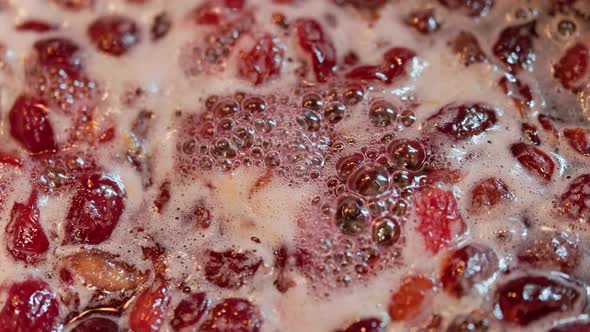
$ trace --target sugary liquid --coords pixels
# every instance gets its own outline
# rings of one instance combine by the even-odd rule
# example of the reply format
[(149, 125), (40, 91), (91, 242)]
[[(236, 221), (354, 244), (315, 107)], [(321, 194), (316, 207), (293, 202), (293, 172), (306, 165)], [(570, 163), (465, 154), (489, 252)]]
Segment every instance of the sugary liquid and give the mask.
[[(14, 283), (33, 278), (47, 282), (59, 304), (59, 317), (52, 320), (54, 329), (68, 331), (95, 317), (108, 318), (123, 331), (134, 328), (141, 295), (163, 283), (167, 298), (146, 311), (162, 314), (152, 331), (174, 331), (180, 302), (201, 291), (207, 295), (208, 311), (185, 331), (338, 331), (359, 320), (374, 318), (382, 321), (382, 331), (544, 331), (563, 323), (587, 320), (590, 271), (587, 256), (590, 213), (586, 180), (572, 192), (573, 180), (590, 171), (587, 124), (590, 107), (589, 31), (590, 5), (584, 1), (492, 1), (473, 1), (475, 12), (463, 8), (463, 1), (341, 1), (317, 0), (287, 1), (247, 0), (242, 9), (215, 0), (215, 22), (198, 21), (194, 10), (206, 1), (147, 1), (99, 0), (75, 11), (62, 6), (68, 1), (0, 0), (0, 151), (20, 158), (20, 166), (0, 158), (0, 218), (3, 230), (15, 216), (15, 203), (25, 204), (33, 192), (38, 192), (39, 223), (48, 240), (48, 249), (19, 259), (10, 253), (12, 235), (7, 229), (0, 254), (0, 278), (4, 295)], [(14, 134), (12, 117), (18, 96), (25, 94), (44, 99), (57, 150), (36, 154)], [(95, 19), (114, 14), (130, 18), (139, 29), (121, 55), (101, 51), (87, 29)], [(214, 306), (229, 298), (247, 299), (256, 310), (248, 329), (211, 327)], [(240, 71), (249, 52), (269, 33), (278, 69), (257, 83)], [(556, 282), (526, 300), (522, 314), (502, 300), (501, 289), (512, 280), (536, 275)], [(45, 67), (33, 44), (49, 37), (68, 38), (78, 45), (81, 64), (62, 59)], [(443, 270), (451, 252), (470, 244), (492, 253), (464, 259), (468, 275), (455, 293)], [(121, 196), (124, 207), (113, 229), (97, 240), (97, 229), (86, 234), (73, 221), (81, 209), (100, 224), (118, 207), (113, 196)], [(399, 310), (413, 306), (400, 300), (400, 288), (418, 274), (430, 283), (414, 311), (402, 316)], [(85, 185), (92, 186), (91, 173), (105, 176), (111, 181), (104, 200), (74, 205)], [(302, 17), (319, 22), (324, 35), (312, 34), (318, 69), (300, 36)], [(416, 54), (393, 64), (383, 55), (396, 46), (412, 50)], [(30, 19), (48, 22), (56, 28), (43, 32), (15, 28)], [(571, 61), (559, 61), (576, 45), (587, 50)], [(458, 329), (461, 317), (482, 317), (469, 329)], [(329, 43), (334, 48), (336, 64), (323, 74), (320, 67), (330, 61)], [(516, 26), (521, 28), (500, 46), (506, 28)], [(358, 69), (380, 73), (372, 78), (353, 76)], [(5, 294), (2, 315), (12, 318)], [(475, 37), (482, 51), (464, 40)], [(109, 205), (106, 213), (92, 203)], [(52, 86), (59, 74), (66, 79)], [(255, 67), (264, 72), (268, 62)], [(530, 54), (522, 49), (532, 42)]]

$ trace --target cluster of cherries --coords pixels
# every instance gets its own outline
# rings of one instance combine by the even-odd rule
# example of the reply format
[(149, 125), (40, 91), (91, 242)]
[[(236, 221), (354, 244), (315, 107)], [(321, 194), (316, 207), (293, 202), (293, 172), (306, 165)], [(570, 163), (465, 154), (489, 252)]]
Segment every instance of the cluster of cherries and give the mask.
[[(436, 155), (429, 142), (415, 138), (397, 139), (385, 134), (382, 142), (339, 157), (339, 141), (332, 128), (364, 104), (370, 126), (386, 131), (403, 130), (416, 120), (410, 108), (384, 99), (368, 100), (368, 85), (389, 85), (407, 76), (408, 64), (418, 55), (413, 51), (399, 46), (386, 50), (380, 63), (357, 65), (353, 55), (339, 68), (337, 50), (319, 22), (309, 17), (292, 21), (276, 20), (292, 33), (314, 78), (302, 69), (301, 76), (325, 84), (300, 89), (294, 95), (261, 95), (238, 93), (230, 97), (209, 97), (202, 117), (193, 117), (178, 146), (183, 174), (212, 169), (231, 170), (248, 164), (266, 167), (289, 177), (311, 180), (326, 175), (327, 197), (314, 201), (318, 210), (308, 216), (295, 257), (297, 268), (314, 280), (337, 280), (341, 286), (390, 266), (400, 258), (409, 209), (413, 209), (428, 251), (435, 253), (452, 246), (466, 227), (453, 193), (437, 186), (460, 181), (461, 173), (436, 166)], [(100, 83), (92, 79), (85, 70), (83, 52), (74, 40), (56, 37), (37, 40), (25, 69), (27, 87), (14, 103), (8, 115), (11, 135), (32, 157), (22, 158), (6, 152), (0, 153), (0, 167), (31, 171), (36, 182), (27, 201), (14, 203), (5, 230), (7, 250), (15, 260), (36, 266), (49, 251), (49, 238), (41, 225), (38, 203), (40, 191), (48, 195), (72, 187), (73, 196), (67, 214), (62, 245), (97, 245), (109, 239), (125, 208), (125, 186), (101, 170), (91, 156), (76, 151), (78, 145), (106, 143), (114, 139), (112, 127), (97, 131), (91, 124), (103, 92)], [(514, 102), (523, 115), (523, 141), (508, 147), (517, 161), (533, 176), (547, 183), (555, 176), (555, 162), (542, 146), (563, 138), (582, 158), (590, 155), (589, 131), (581, 128), (556, 128), (558, 120), (541, 114), (532, 120), (528, 115), (534, 104), (531, 89), (519, 74), (532, 68), (535, 58), (536, 22), (532, 21), (507, 27), (501, 32), (488, 57), (473, 34), (463, 30), (449, 44), (464, 65), (497, 60), (508, 72), (497, 84)], [(495, 319), (526, 327), (550, 315), (581, 311), (587, 294), (582, 284), (571, 277), (581, 257), (576, 242), (562, 234), (552, 234), (522, 245), (517, 254), (518, 262), (538, 270), (561, 271), (553, 273), (518, 275), (497, 285), (492, 302)], [(476, 285), (490, 279), (500, 269), (495, 251), (480, 244), (467, 244), (444, 253), (437, 281), (422, 275), (406, 276), (391, 296), (388, 312), (392, 321), (414, 321), (423, 314), (425, 303), (439, 290), (459, 299)], [(254, 20), (244, 0), (209, 0), (188, 15), (199, 25), (223, 28), (206, 40), (206, 47), (190, 48), (187, 63), (181, 57), (181, 65), (189, 75), (199, 74), (223, 63), (232, 53), (238, 38), (253, 31)], [(199, 331), (260, 331), (263, 322), (258, 307), (245, 299), (224, 298), (213, 305), (205, 293), (182, 289), (185, 294), (175, 306), (170, 324), (176, 330), (199, 325)], [(52, 331), (59, 322), (61, 300), (44, 280), (31, 279), (11, 284), (0, 317), (0, 331)], [(105, 291), (133, 290), (145, 283), (149, 276), (102, 250), (84, 250), (67, 257), (59, 278), (68, 286), (76, 278)], [(135, 331), (158, 331), (172, 308), (171, 286), (165, 275), (164, 249), (144, 248), (145, 257), (153, 262), (154, 279), (152, 285), (137, 293), (129, 313), (129, 327)], [(484, 133), (496, 124), (498, 115), (492, 107), (482, 103), (448, 104), (426, 121), (436, 133), (458, 142)], [(286, 46), (277, 36), (255, 32), (253, 48), (239, 52), (238, 75), (256, 86), (280, 77)], [(263, 262), (251, 251), (207, 251), (204, 279), (221, 288), (236, 290), (249, 283)], [(125, 16), (104, 16), (90, 23), (86, 34), (99, 53), (121, 58), (145, 38), (136, 22)], [(580, 41), (567, 48), (553, 66), (553, 77), (564, 90), (579, 94), (588, 75), (589, 46)], [(558, 213), (573, 221), (590, 222), (590, 174), (573, 178), (555, 206)], [(484, 210), (515, 198), (511, 189), (499, 178), (488, 178), (476, 184), (470, 194), (473, 211)], [(410, 13), (404, 22), (421, 35), (432, 35), (444, 27), (431, 8)], [(494, 318), (480, 310), (457, 317), (448, 326), (447, 331), (487, 331)], [(494, 9), (494, 0), (438, 0), (445, 8), (481, 18)], [(111, 317), (83, 315), (73, 321), (73, 331), (119, 331), (118, 325)], [(55, 112), (71, 121), (73, 130), (69, 142), (57, 142), (48, 112)], [(58, 24), (30, 19), (14, 27), (19, 31), (42, 33), (59, 30)], [(165, 12), (155, 17), (150, 31), (153, 42), (165, 37), (173, 25)], [(353, 323), (343, 331), (384, 331), (385, 324), (375, 317)], [(388, 1), (334, 0), (338, 4), (376, 12)], [(94, 0), (52, 0), (57, 4), (75, 12), (94, 6)], [(581, 320), (553, 328), (553, 332), (588, 330), (590, 322)], [(443, 318), (434, 313), (424, 321), (424, 330), (441, 328)], [(578, 1), (554, 0), (551, 7), (565, 11)], [(278, 249), (276, 265), (283, 271), (288, 262), (284, 249)], [(198, 210), (198, 218), (209, 221), (208, 211)], [(298, 0), (273, 0), (284, 5), (298, 4)], [(334, 87), (330, 82), (343, 78), (347, 84)], [(150, 0), (127, 0), (138, 5)]]

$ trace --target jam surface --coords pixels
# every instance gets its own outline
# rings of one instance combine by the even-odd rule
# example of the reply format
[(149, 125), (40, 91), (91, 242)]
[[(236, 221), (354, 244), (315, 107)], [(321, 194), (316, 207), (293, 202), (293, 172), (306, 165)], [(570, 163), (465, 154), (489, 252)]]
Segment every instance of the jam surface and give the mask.
[(414, 331), (450, 332), (523, 331), (573, 332), (590, 330), (590, 49), (590, 2), (583, 0), (423, 0), (0, 0), (0, 183), (0, 332), (24, 331), (373, 332)]

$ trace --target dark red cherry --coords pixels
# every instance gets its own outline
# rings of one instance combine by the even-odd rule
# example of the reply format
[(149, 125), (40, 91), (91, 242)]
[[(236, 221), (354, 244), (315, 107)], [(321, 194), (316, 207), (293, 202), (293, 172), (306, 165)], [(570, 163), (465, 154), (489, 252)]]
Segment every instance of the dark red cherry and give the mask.
[(11, 136), (24, 146), (28, 150), (33, 154), (54, 152), (58, 149), (55, 141), (53, 128), (49, 120), (47, 104), (44, 101), (28, 95), (20, 95), (13, 105), (9, 113), (10, 130)]
[(37, 204), (38, 196), (37, 191), (33, 190), (27, 203), (21, 203), (15, 202), (11, 211), (11, 218), (5, 228), (7, 249), (16, 260), (24, 261), (30, 263), (35, 263), (39, 257), (41, 255), (48, 251), (49, 245), (48, 239), (40, 223), (40, 212)]
[(564, 136), (569, 144), (573, 149), (579, 153), (584, 156), (590, 156), (590, 132), (588, 129), (576, 128), (569, 129), (564, 129)]
[(510, 188), (501, 180), (496, 178), (488, 178), (477, 183), (471, 192), (472, 198), (472, 207), (477, 210), (489, 209), (504, 201), (514, 200), (514, 195)]
[(493, 250), (482, 245), (477, 245), (471, 244), (460, 248), (446, 255), (441, 266), (440, 279), (443, 285), (443, 289), (451, 295), (459, 298), (472, 289), (474, 285), (487, 279), (498, 269), (498, 260), (496, 255)]
[(588, 63), (590, 59), (590, 53), (587, 46), (581, 43), (578, 43), (568, 49), (559, 61), (553, 68), (555, 78), (560, 81), (563, 87), (567, 89), (573, 89), (575, 85), (588, 71)]
[(573, 220), (577, 220), (585, 222), (590, 222), (590, 174), (583, 174), (572, 180), (565, 192), (560, 196), (561, 200), (558, 206), (561, 213)]
[(107, 318), (99, 317), (91, 317), (93, 318), (86, 319), (77, 324), (70, 332), (119, 332), (120, 330), (118, 324), (112, 320)]
[(194, 293), (181, 301), (174, 310), (174, 316), (170, 324), (174, 330), (179, 330), (196, 324), (203, 316), (208, 308), (209, 302), (205, 293)]
[(251, 251), (238, 251), (230, 249), (222, 252), (209, 250), (206, 264), (204, 270), (206, 279), (210, 282), (221, 288), (234, 289), (239, 289), (247, 283), (251, 281), (257, 271), (262, 264), (262, 260)]
[(568, 238), (562, 234), (556, 233), (546, 233), (535, 236), (531, 234), (527, 240), (523, 242), (517, 250), (516, 255), (520, 263), (525, 263), (533, 267), (546, 270), (552, 270), (561, 271), (566, 273), (570, 273), (574, 271), (580, 263), (581, 258), (581, 254), (577, 245)]
[(332, 76), (337, 62), (336, 50), (333, 43), (324, 31), (319, 22), (309, 18), (299, 19), (293, 23), (300, 47), (311, 57), (316, 79), (320, 82), (325, 82), (328, 78)]
[(238, 298), (227, 298), (213, 307), (207, 318), (197, 331), (201, 332), (260, 332), (263, 322), (258, 307), (247, 300)]
[(467, 139), (480, 134), (493, 127), (497, 122), (497, 116), (495, 111), (489, 106), (485, 104), (475, 103), (470, 104), (453, 104), (445, 106), (435, 115), (428, 120), (433, 121), (438, 131), (451, 137), (458, 140)]
[(107, 240), (117, 225), (121, 215), (125, 207), (125, 192), (122, 186), (111, 178), (105, 175), (99, 174), (95, 174), (90, 176), (82, 177), (76, 189), (77, 190), (73, 198), (66, 218), (65, 233), (65, 243), (70, 244), (98, 244)]
[(509, 281), (499, 286), (495, 294), (495, 304), (494, 313), (497, 318), (501, 320), (522, 326), (526, 326), (552, 314), (564, 312), (573, 310), (580, 298), (580, 291), (561, 278), (552, 278), (545, 276), (524, 276)]
[(422, 34), (430, 34), (435, 32), (440, 29), (441, 23), (436, 19), (434, 9), (424, 9), (411, 12), (405, 19), (405, 23), (412, 28)]
[(36, 52), (38, 63), (43, 66), (58, 69), (62, 69), (66, 70), (68, 75), (76, 77), (79, 76), (82, 66), (82, 59), (79, 46), (71, 40), (66, 38), (47, 38), (35, 42), (33, 46)]
[(510, 148), (513, 155), (523, 167), (529, 172), (540, 177), (545, 180), (551, 180), (555, 167), (553, 160), (543, 151), (531, 145), (523, 143), (512, 144)]
[(34, 279), (13, 283), (9, 290), (2, 309), (0, 312), (0, 332), (24, 332), (28, 331), (43, 332), (51, 332), (57, 330), (57, 326), (59, 315), (59, 304), (53, 292), (47, 283), (43, 281)]
[(507, 27), (501, 32), (497, 41), (492, 48), (495, 56), (508, 67), (511, 71), (516, 72), (522, 69), (529, 70), (531, 69), (536, 57), (533, 45), (533, 40), (536, 36), (535, 28), (536, 26), (536, 21), (532, 21), (524, 24)]
[(130, 18), (122, 16), (113, 15), (111, 16), (104, 16), (99, 18), (92, 22), (87, 31), (88, 35), (98, 50), (113, 56), (121, 56), (125, 54), (132, 48), (140, 42), (140, 31), (135, 21)]
[(244, 51), (240, 52), (238, 66), (238, 71), (240, 76), (255, 85), (262, 84), (279, 76), (285, 55), (285, 51), (278, 38), (270, 35), (262, 35), (256, 42), (252, 49), (248, 51)]

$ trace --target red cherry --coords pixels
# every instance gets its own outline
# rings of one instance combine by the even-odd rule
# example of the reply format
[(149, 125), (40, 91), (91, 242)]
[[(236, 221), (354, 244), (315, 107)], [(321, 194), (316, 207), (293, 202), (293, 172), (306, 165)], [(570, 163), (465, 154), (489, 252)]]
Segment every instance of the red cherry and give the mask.
[(92, 318), (86, 319), (82, 321), (73, 328), (70, 332), (120, 332), (118, 324), (111, 320), (106, 318), (98, 317), (94, 317)]
[(580, 252), (577, 246), (561, 234), (542, 234), (540, 237), (523, 242), (517, 253), (518, 260), (531, 266), (547, 270), (557, 270), (568, 273), (574, 271), (579, 264), (580, 260)]
[(223, 252), (218, 252), (210, 250), (208, 253), (208, 259), (205, 265), (205, 276), (208, 281), (222, 288), (235, 289), (239, 289), (253, 278), (256, 272), (262, 263), (262, 260), (251, 251), (236, 251), (231, 249)]
[(364, 319), (356, 322), (350, 325), (345, 329), (340, 332), (383, 332), (385, 328), (385, 324), (379, 319), (375, 318), (367, 318), (369, 319)]
[(170, 300), (170, 295), (165, 281), (161, 280), (157, 278), (154, 285), (150, 288), (145, 290), (141, 293), (138, 296), (134, 306), (129, 315), (129, 326), (132, 331), (137, 332), (155, 332), (160, 331), (165, 321)]
[(196, 23), (202, 25), (217, 25), (229, 21), (237, 16), (238, 13), (244, 9), (246, 0), (208, 0), (203, 3), (192, 11), (191, 16)]
[(477, 210), (488, 209), (504, 201), (512, 200), (514, 199), (514, 195), (510, 189), (502, 180), (495, 178), (488, 178), (477, 183), (472, 191), (472, 206)]
[(41, 33), (56, 30), (59, 28), (57, 26), (51, 23), (44, 21), (36, 19), (29, 19), (31, 20), (26, 20), (20, 23), (16, 27), (16, 31), (26, 31), (37, 32)]
[(54, 132), (48, 117), (48, 111), (46, 103), (39, 99), (26, 95), (22, 95), (17, 98), (9, 113), (10, 131), (13, 138), (20, 142), (26, 149), (35, 154), (42, 153), (50, 153), (57, 151), (57, 145), (54, 139)]
[(580, 297), (580, 292), (561, 278), (551, 278), (543, 276), (523, 276), (509, 281), (501, 285), (496, 291), (495, 299), (496, 297), (494, 313), (498, 319), (522, 326), (526, 326), (538, 320), (555, 313), (570, 311), (574, 308)]
[(38, 63), (43, 66), (58, 69), (62, 69), (66, 70), (68, 75), (71, 76), (78, 77), (82, 66), (79, 46), (70, 39), (62, 38), (50, 38), (40, 40), (34, 43), (34, 48), (36, 52)]
[(35, 263), (39, 256), (47, 251), (49, 247), (49, 241), (42, 228), (39, 221), (40, 217), (40, 213), (37, 204), (38, 193), (34, 189), (30, 196), (29, 200), (26, 204), (15, 202), (11, 211), (11, 218), (5, 229), (6, 235), (6, 241), (7, 249), (16, 260), (24, 261), (30, 263)]
[(581, 43), (577, 43), (566, 51), (558, 63), (554, 65), (553, 69), (555, 78), (560, 81), (563, 87), (567, 89), (574, 89), (573, 85), (581, 79), (588, 71), (588, 65), (590, 54), (587, 46)]
[(508, 97), (512, 98), (514, 103), (518, 109), (522, 113), (526, 113), (527, 110), (531, 109), (534, 105), (532, 94), (529, 86), (523, 83), (515, 76), (507, 74), (500, 79), (499, 85), (503, 91)]
[(262, 320), (258, 308), (250, 302), (246, 300), (237, 298), (227, 298), (215, 306), (210, 312), (208, 317), (199, 328), (198, 332), (259, 332), (262, 326)]
[(466, 66), (477, 63), (484, 62), (487, 58), (485, 54), (481, 48), (479, 43), (476, 37), (471, 32), (461, 31), (454, 40), (451, 41), (451, 45), (454, 52), (456, 54), (459, 56), (461, 62)]
[(336, 50), (333, 43), (325, 33), (319, 22), (309, 18), (299, 19), (293, 23), (295, 29), (299, 44), (303, 51), (311, 57), (316, 78), (320, 82), (326, 82), (329, 77), (332, 76), (337, 61)]
[(423, 235), (426, 248), (433, 253), (437, 253), (441, 249), (449, 245), (451, 242), (453, 234), (452, 229), (455, 224), (462, 224), (462, 218), (460, 213), (453, 193), (436, 188), (432, 188), (418, 193), (414, 198), (414, 202), (418, 224), (417, 230)]
[(553, 161), (546, 153), (532, 145), (530, 145), (523, 143), (512, 144), (510, 148), (513, 155), (518, 161), (527, 171), (536, 175), (547, 181), (551, 180), (554, 171), (555, 165)]
[(533, 37), (536, 37), (535, 27), (536, 25), (536, 21), (532, 21), (524, 24), (507, 27), (501, 32), (499, 37), (493, 48), (494, 55), (508, 67), (510, 71), (515, 72), (519, 71), (521, 69), (530, 69), (535, 61), (535, 54), (533, 46)]
[(416, 57), (416, 53), (409, 49), (401, 47), (395, 47), (388, 50), (384, 55), (384, 63), (380, 65), (361, 66), (354, 69), (347, 74), (346, 77), (353, 80), (362, 81), (372, 81), (381, 82), (386, 84), (390, 84), (397, 78), (407, 75), (405, 67), (409, 61)]
[(140, 41), (140, 32), (135, 22), (131, 18), (113, 15), (114, 16), (103, 16), (91, 23), (87, 31), (88, 35), (99, 51), (114, 56), (121, 56), (125, 54)]
[(411, 12), (405, 19), (405, 23), (412, 28), (422, 34), (430, 34), (435, 32), (440, 29), (440, 22), (436, 18), (434, 14), (434, 9), (424, 9)]
[(209, 303), (205, 293), (195, 293), (184, 299), (179, 303), (174, 311), (174, 317), (170, 324), (174, 330), (179, 330), (194, 325), (199, 322), (199, 321), (205, 313), (208, 307)]
[(549, 131), (555, 133), (557, 132), (553, 123), (553, 121), (554, 119), (550, 117), (543, 114), (539, 114), (538, 119), (539, 122), (544, 130)]
[(400, 286), (392, 295), (389, 305), (388, 311), (390, 316), (393, 321), (410, 321), (417, 317), (421, 312), (425, 302), (430, 297), (431, 297), (434, 286), (433, 282), (429, 279), (421, 275), (413, 275), (403, 279)]
[(570, 146), (579, 153), (585, 156), (590, 156), (590, 132), (588, 129), (576, 128), (571, 129), (564, 129), (564, 136), (567, 140)]
[(449, 9), (455, 9), (460, 10), (471, 16), (485, 16), (492, 8), (494, 4), (494, 0), (439, 0), (439, 2)]
[(279, 76), (285, 55), (285, 51), (278, 38), (266, 34), (259, 38), (254, 46), (250, 51), (241, 51), (238, 66), (238, 71), (240, 76), (255, 85), (262, 84)]
[(428, 119), (434, 122), (438, 131), (452, 137), (457, 140), (467, 139), (480, 134), (493, 127), (497, 122), (497, 116), (495, 111), (489, 106), (485, 104), (475, 103), (470, 104), (452, 104), (445, 106), (436, 114)]
[(0, 332), (24, 332), (28, 331), (43, 332), (50, 332), (56, 330), (59, 316), (59, 304), (54, 294), (47, 283), (40, 280), (32, 279), (12, 284), (10, 288), (3, 308), (0, 314)]
[(569, 219), (590, 222), (590, 174), (584, 174), (574, 179), (569, 185), (566, 191), (561, 196), (561, 202), (559, 205), (559, 209), (561, 213), (571, 218)]
[(440, 279), (443, 285), (443, 289), (449, 294), (459, 298), (472, 289), (474, 285), (487, 279), (498, 269), (498, 260), (496, 255), (492, 249), (481, 245), (475, 245), (471, 244), (460, 248), (446, 255), (441, 266)]
[(68, 214), (66, 218), (65, 233), (65, 243), (70, 244), (98, 244), (103, 242), (109, 238), (113, 230), (116, 226), (125, 207), (124, 201), (125, 193), (123, 187), (106, 175), (95, 174), (94, 175), (82, 177), (78, 186), (77, 191), (72, 200)]

